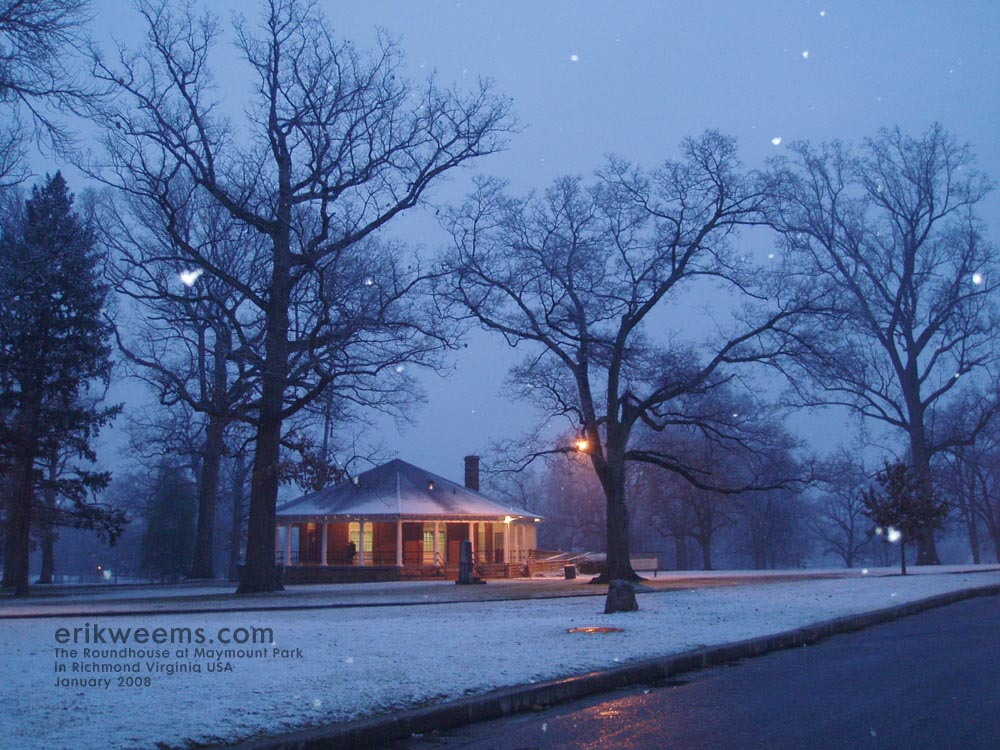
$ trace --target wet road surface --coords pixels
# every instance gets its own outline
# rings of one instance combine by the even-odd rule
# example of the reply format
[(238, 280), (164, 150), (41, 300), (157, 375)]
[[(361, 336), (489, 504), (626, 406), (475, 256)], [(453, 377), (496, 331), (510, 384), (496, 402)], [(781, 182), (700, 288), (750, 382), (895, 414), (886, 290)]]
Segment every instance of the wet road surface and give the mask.
[(685, 675), (670, 684), (644, 686), (499, 721), (484, 723), (390, 745), (391, 750), (554, 750), (558, 749), (601, 750), (759, 750), (920, 748), (950, 750), (1000, 749), (1000, 596), (961, 602), (851, 634), (833, 637), (810, 647), (784, 651), (729, 666)]

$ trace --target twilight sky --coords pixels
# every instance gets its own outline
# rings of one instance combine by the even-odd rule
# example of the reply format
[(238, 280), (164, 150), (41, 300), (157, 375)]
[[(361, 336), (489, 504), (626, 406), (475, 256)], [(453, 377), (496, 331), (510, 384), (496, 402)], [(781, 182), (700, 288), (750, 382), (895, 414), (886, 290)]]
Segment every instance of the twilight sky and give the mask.
[[(398, 38), (415, 76), (434, 68), (444, 83), (493, 77), (499, 92), (510, 97), (525, 131), (513, 137), (507, 151), (478, 163), (473, 169), (507, 178), (516, 192), (545, 188), (557, 175), (591, 173), (612, 151), (649, 167), (676, 154), (679, 140), (711, 127), (738, 138), (744, 163), (755, 168), (793, 139), (857, 141), (890, 124), (916, 135), (938, 120), (961, 140), (973, 143), (981, 170), (1000, 179), (1000, 142), (996, 137), (1000, 114), (1000, 49), (995, 36), (1000, 24), (1000, 4), (993, 0), (789, 1), (611, 2), (505, 0), (501, 2), (319, 0), (337, 33), (366, 47), (379, 26)], [(455, 359), (450, 377), (422, 376), (429, 401), (413, 411), (414, 424), (399, 435), (391, 424), (380, 425), (382, 444), (406, 460), (460, 480), (462, 455), (487, 452), (489, 441), (522, 433), (533, 419), (530, 411), (497, 395), (507, 368), (521, 356), (479, 333)], [(139, 27), (122, 0), (97, 0), (94, 33), (135, 44)], [(433, 251), (444, 241), (434, 222), (426, 217), (411, 217), (394, 229), (396, 236)], [(469, 170), (432, 194), (432, 200), (458, 200), (467, 188)], [(215, 0), (204, 3), (226, 20), (235, 9), (253, 17), (256, 3)], [(215, 70), (222, 91), (238, 89), (246, 69), (228, 64)], [(1000, 199), (992, 195), (982, 212), (994, 238), (1000, 237)], [(798, 419), (795, 425), (810, 433), (808, 420)]]

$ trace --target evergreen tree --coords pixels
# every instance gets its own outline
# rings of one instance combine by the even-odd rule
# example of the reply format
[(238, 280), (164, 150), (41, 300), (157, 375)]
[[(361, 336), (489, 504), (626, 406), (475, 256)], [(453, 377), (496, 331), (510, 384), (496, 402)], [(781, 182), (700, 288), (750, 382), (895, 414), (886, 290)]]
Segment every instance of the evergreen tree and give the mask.
[(180, 467), (165, 460), (160, 466), (155, 486), (146, 511), (146, 527), (141, 546), (141, 565), (144, 571), (157, 577), (161, 580), (176, 580), (187, 574), (193, 561), (197, 504), (194, 486)]
[[(67, 451), (90, 462), (95, 459), (90, 443), (102, 426), (117, 413), (117, 407), (103, 407), (86, 393), (97, 383), (107, 383), (110, 375), (110, 327), (102, 314), (108, 290), (101, 280), (100, 257), (93, 232), (73, 209), (73, 197), (59, 172), (34, 188), (21, 213), (7, 219), (0, 238), (0, 468), (8, 473), (4, 585), (14, 587), (18, 596), (28, 594), (28, 572), (35, 494), (46, 480), (40, 465), (55, 452)], [(78, 507), (79, 525), (102, 526), (114, 540), (122, 521), (121, 514), (103, 513), (87, 503), (88, 496), (108, 483), (109, 475), (80, 469), (60, 481), (56, 489)]]
[(889, 542), (900, 541), (901, 574), (906, 576), (905, 544), (916, 541), (921, 534), (940, 527), (948, 512), (947, 504), (937, 499), (933, 492), (926, 489), (931, 482), (922, 481), (920, 476), (903, 462), (896, 462), (885, 466), (875, 477), (881, 489), (870, 488), (863, 496), (865, 514), (877, 525), (876, 532)]

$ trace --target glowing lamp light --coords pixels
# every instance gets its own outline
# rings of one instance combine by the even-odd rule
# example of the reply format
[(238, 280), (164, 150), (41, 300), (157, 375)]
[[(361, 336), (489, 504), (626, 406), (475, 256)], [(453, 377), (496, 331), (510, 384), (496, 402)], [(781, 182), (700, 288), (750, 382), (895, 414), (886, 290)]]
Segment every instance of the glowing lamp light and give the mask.
[(589, 447), (589, 441), (585, 438), (579, 438), (575, 444), (576, 449), (580, 452), (586, 452)]
[(511, 523), (514, 519), (512, 516), (508, 515), (504, 517), (504, 523), (507, 524)]
[(972, 283), (977, 286), (983, 284), (983, 277), (981, 273), (976, 272), (972, 274)]

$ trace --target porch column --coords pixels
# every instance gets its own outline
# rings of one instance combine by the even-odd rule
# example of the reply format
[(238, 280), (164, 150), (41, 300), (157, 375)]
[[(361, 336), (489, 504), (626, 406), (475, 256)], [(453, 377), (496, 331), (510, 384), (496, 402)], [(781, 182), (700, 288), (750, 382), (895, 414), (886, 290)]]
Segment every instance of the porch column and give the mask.
[(477, 559), (476, 558), (476, 549), (475, 528), (476, 524), (470, 521), (468, 525), (469, 533), (469, 540), (472, 548), (473, 560)]
[(511, 561), (511, 551), (512, 541), (511, 537), (512, 531), (512, 526), (511, 522), (506, 522), (505, 525), (504, 539), (503, 560), (504, 564), (509, 564)]
[(293, 524), (290, 523), (286, 525), (286, 542), (284, 552), (284, 563), (286, 567), (291, 565), (292, 553), (292, 534)]
[(439, 522), (435, 520), (433, 527), (433, 565), (439, 565)]
[(283, 554), (283, 550), (281, 546), (281, 526), (277, 524), (275, 526), (275, 554), (276, 552), (275, 560), (282, 559), (278, 556)]
[(364, 554), (365, 524), (365, 520), (359, 520), (359, 540), (357, 552), (357, 564), (361, 566), (365, 565)]
[(403, 566), (403, 523), (401, 518), (397, 519), (396, 532), (396, 564), (399, 568)]
[(324, 520), (321, 527), (321, 549), (320, 564), (324, 566), (328, 565), (328, 523)]

